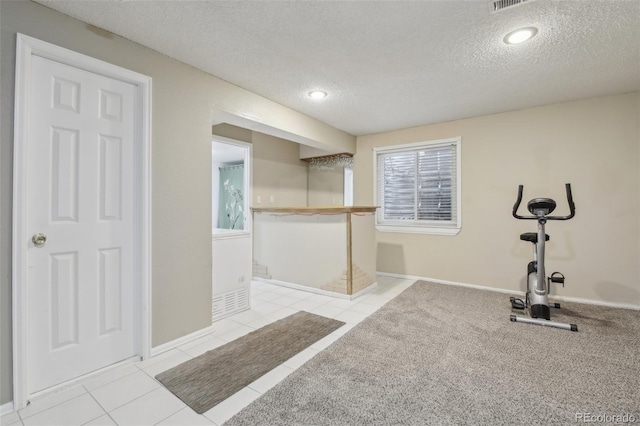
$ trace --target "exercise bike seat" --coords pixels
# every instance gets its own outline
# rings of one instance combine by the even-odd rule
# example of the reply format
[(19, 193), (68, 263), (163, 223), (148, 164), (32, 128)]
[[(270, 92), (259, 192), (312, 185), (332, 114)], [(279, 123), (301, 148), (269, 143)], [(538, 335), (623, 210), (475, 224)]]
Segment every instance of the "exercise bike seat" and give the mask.
[[(529, 233), (522, 233), (520, 236), (520, 240), (525, 241), (531, 242), (532, 243), (537, 244), (538, 241), (538, 237), (537, 233), (531, 232), (527, 232)], [(547, 233), (545, 236), (545, 241), (549, 241), (550, 237)]]

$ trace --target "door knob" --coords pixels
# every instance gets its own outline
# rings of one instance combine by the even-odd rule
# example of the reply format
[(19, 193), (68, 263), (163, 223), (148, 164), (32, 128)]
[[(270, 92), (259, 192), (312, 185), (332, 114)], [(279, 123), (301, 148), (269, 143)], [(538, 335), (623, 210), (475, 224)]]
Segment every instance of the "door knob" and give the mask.
[(41, 233), (36, 233), (38, 234), (33, 235), (32, 240), (35, 246), (39, 248), (44, 246), (46, 242), (47, 238), (45, 234)]

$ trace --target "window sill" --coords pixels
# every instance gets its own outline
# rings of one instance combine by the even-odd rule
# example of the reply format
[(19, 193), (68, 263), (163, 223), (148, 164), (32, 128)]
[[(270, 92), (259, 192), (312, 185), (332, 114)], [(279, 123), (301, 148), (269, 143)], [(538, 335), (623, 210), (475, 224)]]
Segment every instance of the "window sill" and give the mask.
[(248, 230), (234, 230), (214, 228), (212, 230), (212, 240), (227, 239), (233, 238), (250, 237), (252, 233)]
[(428, 227), (409, 227), (405, 226), (385, 225), (376, 225), (376, 230), (383, 232), (406, 233), (418, 234), (439, 235), (445, 235), (452, 236), (456, 235), (460, 232), (461, 228), (450, 228)]

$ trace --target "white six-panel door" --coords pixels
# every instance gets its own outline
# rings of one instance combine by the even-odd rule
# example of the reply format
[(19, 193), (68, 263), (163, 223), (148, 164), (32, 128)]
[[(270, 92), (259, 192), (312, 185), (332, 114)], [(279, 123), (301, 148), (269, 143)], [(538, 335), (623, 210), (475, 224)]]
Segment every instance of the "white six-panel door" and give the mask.
[(136, 292), (134, 256), (135, 191), (134, 154), (135, 86), (127, 83), (36, 56), (32, 61), (30, 81), (26, 195), (28, 216), (26, 229), (29, 236), (42, 233), (47, 240), (41, 247), (30, 241), (27, 248), (27, 393), (31, 394), (138, 354), (136, 323)]

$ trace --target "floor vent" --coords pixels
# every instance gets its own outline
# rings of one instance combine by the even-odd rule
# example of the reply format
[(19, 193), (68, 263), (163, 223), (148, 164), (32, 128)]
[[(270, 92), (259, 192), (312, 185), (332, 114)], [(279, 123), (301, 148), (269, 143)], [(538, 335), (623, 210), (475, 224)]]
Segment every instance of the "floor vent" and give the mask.
[(529, 2), (534, 0), (499, 0), (490, 2), (491, 11), (496, 12), (513, 7)]
[(247, 287), (229, 292), (213, 297), (212, 302), (212, 321), (217, 321), (238, 312), (249, 309), (249, 291)]

